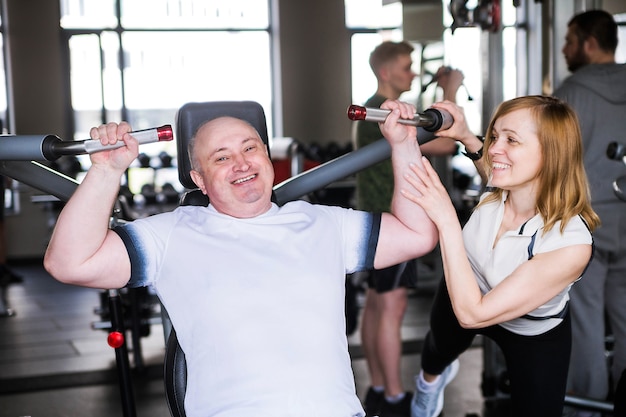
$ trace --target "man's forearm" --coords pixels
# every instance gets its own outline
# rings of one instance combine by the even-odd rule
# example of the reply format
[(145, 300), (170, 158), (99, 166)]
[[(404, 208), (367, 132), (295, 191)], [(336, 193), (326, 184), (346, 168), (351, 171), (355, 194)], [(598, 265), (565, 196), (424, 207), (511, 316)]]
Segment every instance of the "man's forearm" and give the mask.
[(423, 209), (411, 202), (401, 194), (402, 190), (410, 190), (412, 187), (405, 178), (405, 175), (411, 175), (409, 167), (411, 163), (423, 168), (422, 157), (417, 140), (392, 146), (392, 161), (394, 173), (394, 190), (391, 208), (391, 212), (404, 224), (409, 228), (420, 235), (429, 237), (434, 236), (436, 241), (437, 231), (435, 226)]

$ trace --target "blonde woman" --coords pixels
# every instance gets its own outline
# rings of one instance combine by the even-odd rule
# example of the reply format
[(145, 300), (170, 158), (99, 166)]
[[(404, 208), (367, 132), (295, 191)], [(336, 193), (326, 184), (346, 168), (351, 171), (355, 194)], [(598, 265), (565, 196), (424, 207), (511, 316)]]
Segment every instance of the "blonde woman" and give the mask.
[(451, 112), (455, 122), (451, 128), (438, 134), (463, 142), (469, 155), (489, 179), (489, 186), (466, 225), (462, 228), (446, 191), (432, 167), (424, 159), (424, 169), (414, 166), (407, 178), (414, 189), (404, 190), (404, 195), (426, 211), (438, 228), (445, 276), (432, 307), (430, 331), (426, 338), (422, 359), (422, 370), (416, 378), (416, 393), (412, 406), (412, 417), (438, 416), (443, 404), (443, 391), (458, 369), (457, 357), (469, 347), (475, 335), (480, 333), (494, 340), (503, 351), (511, 384), (512, 411), (515, 416), (562, 416), (571, 344), (571, 326), (568, 308), (568, 290), (582, 275), (593, 254), (592, 230), (600, 223), (590, 204), (589, 189), (582, 161), (582, 144), (577, 116), (568, 105), (554, 97), (526, 96), (504, 102), (497, 109), (488, 127), (484, 146), (468, 129), (462, 110), (451, 102), (442, 102), (435, 106)]

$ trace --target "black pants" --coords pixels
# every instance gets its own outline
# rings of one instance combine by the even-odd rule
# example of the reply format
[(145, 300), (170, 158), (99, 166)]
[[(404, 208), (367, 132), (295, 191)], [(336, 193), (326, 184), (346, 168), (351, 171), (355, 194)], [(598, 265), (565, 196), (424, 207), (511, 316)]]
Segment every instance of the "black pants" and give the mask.
[(473, 339), (478, 333), (490, 338), (501, 348), (505, 359), (511, 386), (511, 403), (514, 416), (525, 417), (561, 417), (563, 408), (571, 346), (571, 324), (569, 313), (557, 327), (543, 334), (535, 336), (524, 336), (513, 333), (498, 325), (480, 329), (465, 329), (460, 326), (454, 314), (444, 280), (443, 279), (437, 292), (431, 312), (430, 330), (426, 337), (422, 358), (422, 367), (425, 372), (433, 374), (441, 374), (448, 365), (471, 345)]

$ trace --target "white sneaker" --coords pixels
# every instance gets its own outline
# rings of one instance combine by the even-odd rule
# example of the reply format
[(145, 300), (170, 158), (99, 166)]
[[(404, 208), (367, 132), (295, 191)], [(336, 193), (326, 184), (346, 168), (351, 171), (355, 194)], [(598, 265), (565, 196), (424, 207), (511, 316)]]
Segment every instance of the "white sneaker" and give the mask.
[(443, 408), (444, 398), (444, 389), (454, 378), (458, 372), (459, 368), (459, 361), (455, 360), (446, 368), (435, 382), (437, 386), (427, 393), (421, 389), (418, 381), (419, 375), (415, 377), (416, 387), (416, 391), (411, 404), (411, 417), (437, 417), (441, 412)]

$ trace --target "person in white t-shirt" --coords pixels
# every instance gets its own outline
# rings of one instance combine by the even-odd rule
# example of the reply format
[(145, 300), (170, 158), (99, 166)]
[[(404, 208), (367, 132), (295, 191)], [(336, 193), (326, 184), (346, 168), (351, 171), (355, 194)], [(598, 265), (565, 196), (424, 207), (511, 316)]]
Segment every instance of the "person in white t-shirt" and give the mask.
[(448, 129), (437, 134), (461, 141), (489, 179), (488, 187), (463, 230), (447, 193), (436, 173), (425, 160), (423, 168), (413, 167), (412, 188), (404, 194), (425, 211), (438, 227), (445, 276), (431, 309), (431, 325), (422, 354), (422, 370), (416, 378), (416, 393), (412, 406), (412, 417), (437, 417), (443, 403), (443, 392), (458, 368), (457, 356), (469, 347), (475, 335), (479, 333), (491, 338), (499, 345), (505, 358), (511, 387), (511, 409), (514, 416), (555, 417), (562, 415), (571, 347), (571, 321), (568, 309), (568, 290), (581, 277), (593, 254), (592, 232), (599, 223), (599, 218), (591, 208), (588, 182), (583, 165), (579, 123), (575, 112), (564, 102), (552, 97), (526, 96), (504, 102), (497, 109), (488, 127), (484, 145), (469, 131), (461, 109), (449, 101), (435, 106), (450, 112), (456, 122)]
[(397, 185), (390, 213), (373, 213), (296, 201), (279, 207), (271, 201), (274, 172), (268, 152), (257, 131), (243, 120), (223, 116), (200, 126), (189, 146), (193, 182), (209, 197), (209, 207), (188, 206), (135, 221), (110, 231), (108, 227), (111, 211), (118, 194), (122, 175), (139, 152), (128, 123), (109, 123), (90, 130), (90, 137), (109, 145), (121, 140), (127, 146), (89, 155), (93, 165), (60, 214), (43, 263), (52, 276), (65, 283), (102, 288), (153, 285), (171, 319), (187, 361), (188, 376), (185, 410), (188, 417), (310, 416), (339, 417), (364, 417), (364, 412), (356, 393), (345, 331), (344, 298), (346, 274), (365, 269), (382, 268), (424, 255), (437, 244), (437, 230), (423, 210), (401, 195), (399, 190), (410, 186), (406, 179), (411, 164), (422, 166), (416, 128), (397, 123), (399, 118), (412, 119), (416, 108), (406, 103), (388, 101), (381, 107), (392, 111), (380, 128), (390, 144)]

